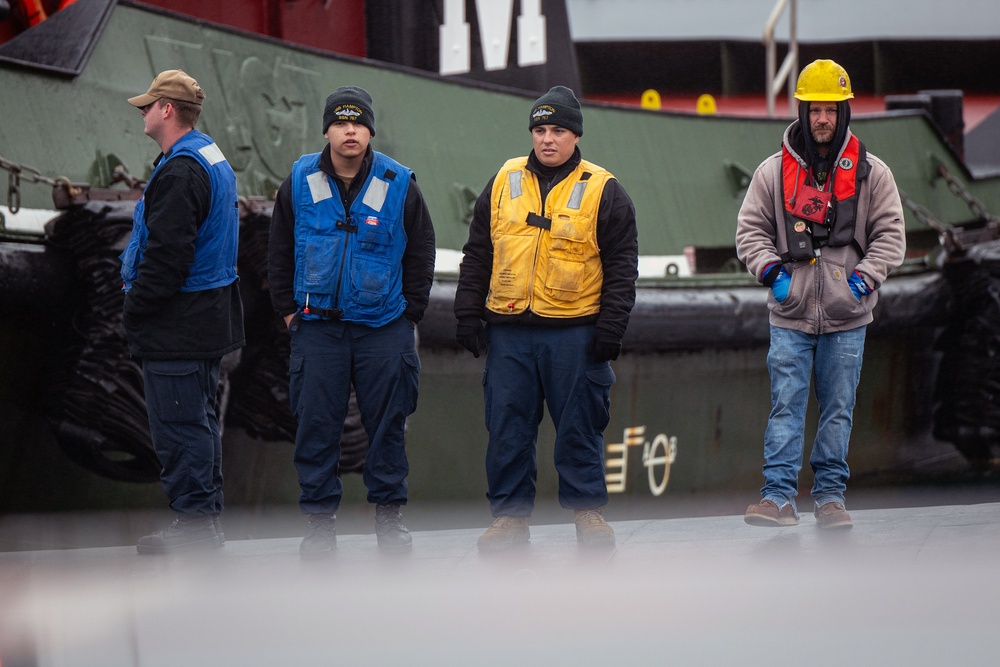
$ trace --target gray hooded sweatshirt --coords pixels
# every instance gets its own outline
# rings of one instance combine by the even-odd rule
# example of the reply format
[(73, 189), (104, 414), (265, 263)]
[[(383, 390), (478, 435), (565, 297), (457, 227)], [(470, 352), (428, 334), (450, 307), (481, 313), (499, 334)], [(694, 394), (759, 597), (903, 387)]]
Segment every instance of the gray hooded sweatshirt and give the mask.
[[(840, 247), (823, 247), (816, 259), (788, 262), (783, 265), (792, 278), (788, 296), (781, 304), (777, 302), (772, 293), (768, 295), (769, 320), (772, 325), (811, 334), (819, 334), (850, 330), (871, 323), (879, 288), (893, 269), (902, 263), (905, 253), (905, 230), (902, 204), (891, 171), (883, 161), (868, 152), (869, 174), (859, 184), (857, 214), (853, 243)], [(779, 261), (785, 238), (784, 205), (782, 198), (782, 155), (780, 151), (762, 162), (755, 172), (738, 215), (736, 245), (738, 257), (759, 282), (769, 264)], [(856, 269), (874, 292), (857, 300), (846, 280)], [(783, 144), (804, 169), (808, 164), (788, 141), (799, 123), (797, 119), (784, 131)], [(838, 159), (852, 137), (849, 129), (837, 153)]]

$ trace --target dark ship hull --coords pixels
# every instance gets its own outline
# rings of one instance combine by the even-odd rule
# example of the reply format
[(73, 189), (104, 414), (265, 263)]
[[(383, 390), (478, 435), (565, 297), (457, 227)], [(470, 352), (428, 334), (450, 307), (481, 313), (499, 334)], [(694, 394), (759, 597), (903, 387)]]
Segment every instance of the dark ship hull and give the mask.
[[(7, 416), (7, 443), (0, 454), (3, 506), (11, 510), (118, 507), (161, 503), (156, 464), (148, 439), (138, 366), (126, 355), (121, 325), (115, 254), (129, 231), (131, 204), (89, 204), (53, 220), (45, 249), (5, 244), (5, 264), (46, 278), (34, 287), (37, 298), (4, 301), (2, 336), (8, 348), (19, 353), (5, 356), (0, 392)], [(606, 433), (608, 483), (613, 492), (634, 499), (680, 493), (752, 490), (759, 484), (761, 439), (769, 407), (769, 382), (764, 362), (767, 346), (766, 292), (735, 273), (642, 284), (622, 355), (613, 365), (618, 379), (612, 391), (612, 421)], [(942, 460), (956, 463), (955, 445), (933, 437), (940, 407), (941, 359), (950, 353), (936, 345), (955, 320), (954, 288), (943, 272), (911, 267), (887, 281), (869, 338), (855, 416), (851, 463), (855, 480), (879, 481), (920, 476)], [(249, 343), (228, 374), (224, 404), (227, 489), (230, 504), (293, 503), (297, 496), (289, 442), (295, 427), (287, 406), (287, 338), (270, 309), (264, 278), (267, 214), (247, 213), (242, 224), (240, 269)], [(486, 434), (482, 419), (481, 363), (453, 344), (455, 276), (439, 275), (426, 316), (420, 327), (421, 397), (408, 429), (412, 498), (439, 501), (476, 499), (483, 495)], [(551, 460), (552, 427), (544, 422), (539, 440), (539, 460)], [(540, 493), (556, 489), (552, 470), (543, 464), (539, 480)], [(972, 371), (952, 370), (962, 378)]]
[[(156, 152), (124, 100), (168, 66), (195, 72), (211, 94), (202, 120), (237, 170), (243, 201), (240, 268), (250, 345), (229, 366), (224, 395), (226, 500), (236, 504), (294, 503), (298, 496), (289, 443), (294, 427), (286, 402), (287, 339), (268, 303), (264, 270), (268, 199), (297, 156), (321, 147), (320, 108), (330, 86), (359, 81), (373, 92), (381, 108), (377, 146), (414, 167), (433, 213), (441, 253), (431, 306), (420, 327), (421, 395), (408, 429), (412, 500), (480, 500), (485, 491), (481, 364), (453, 343), (454, 256), (465, 240), (471, 201), (514, 146), (527, 145), (520, 119), (530, 94), (299, 48), (123, 3), (106, 3), (84, 64), (76, 74), (62, 76), (0, 61), (0, 87), (31, 97), (33, 105), (4, 105), (0, 150), (9, 179), (6, 218), (13, 223), (12, 208), (50, 210), (52, 195), (63, 211), (34, 233), (5, 229), (0, 240), (0, 404), (6, 417), (0, 457), (0, 511), (162, 506), (137, 370), (122, 341), (116, 257), (130, 225), (129, 169), (141, 180)], [(737, 490), (751, 494), (760, 484), (761, 442), (769, 405), (766, 293), (736, 263), (732, 246), (736, 214), (752, 167), (773, 150), (786, 121), (653, 113), (610, 105), (588, 105), (585, 155), (609, 166), (633, 194), (639, 214), (641, 250), (655, 270), (645, 270), (612, 393), (612, 421), (606, 432), (608, 481), (617, 503), (684, 493)], [(998, 326), (991, 313), (996, 223), (987, 211), (1000, 209), (1000, 179), (974, 180), (923, 113), (895, 112), (853, 122), (872, 150), (887, 160), (918, 214), (907, 220), (911, 257), (885, 284), (869, 339), (857, 404), (850, 460), (855, 481), (919, 475), (938, 464), (990, 466), (998, 419), (988, 409), (997, 375), (990, 354)], [(551, 426), (544, 421), (539, 440), (539, 461), (551, 461)], [(555, 496), (554, 471), (542, 464), (538, 494)], [(82, 108), (72, 124), (44, 109)], [(432, 100), (438, 124), (418, 110)], [(958, 299), (969, 285), (978, 285), (975, 300)], [(606, 129), (628, 125), (627, 136)]]

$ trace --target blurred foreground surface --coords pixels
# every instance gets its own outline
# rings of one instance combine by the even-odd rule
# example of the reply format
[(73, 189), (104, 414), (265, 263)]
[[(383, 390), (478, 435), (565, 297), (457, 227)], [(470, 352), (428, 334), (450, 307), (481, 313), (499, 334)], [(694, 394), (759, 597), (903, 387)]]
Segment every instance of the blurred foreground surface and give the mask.
[[(265, 515), (229, 512), (224, 516), (227, 545), (209, 553), (138, 557), (133, 539), (163, 525), (169, 514), (0, 516), (0, 530), (8, 550), (0, 555), (0, 662), (1, 666), (234, 665), (500, 665), (773, 664), (775, 655), (797, 656), (813, 665), (995, 665), (1000, 651), (994, 604), (1000, 597), (1000, 486), (993, 480), (929, 491), (925, 489), (852, 493), (849, 500), (855, 527), (835, 534), (817, 530), (808, 500), (800, 502), (801, 525), (771, 529), (746, 526), (740, 513), (753, 498), (701, 500), (686, 508), (694, 516), (670, 518), (633, 507), (628, 516), (608, 516), (619, 540), (615, 551), (590, 554), (578, 549), (570, 511), (541, 507), (533, 519), (531, 545), (512, 554), (479, 556), (475, 542), (489, 518), (484, 507), (406, 508), (404, 517), (415, 536), (409, 556), (382, 556), (377, 550), (367, 508), (341, 507), (338, 552), (328, 561), (302, 562), (297, 552), (305, 521), (289, 508)], [(35, 550), (23, 550), (30, 534), (39, 542)], [(113, 542), (122, 546), (80, 546)]]

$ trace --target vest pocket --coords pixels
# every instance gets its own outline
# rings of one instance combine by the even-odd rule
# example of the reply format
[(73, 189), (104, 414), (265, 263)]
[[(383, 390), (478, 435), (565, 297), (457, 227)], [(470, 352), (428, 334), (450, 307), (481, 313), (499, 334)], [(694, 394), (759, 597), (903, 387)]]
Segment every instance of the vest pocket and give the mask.
[(341, 264), (342, 244), (341, 236), (322, 236), (316, 235), (309, 237), (305, 250), (303, 281), (304, 292), (323, 294), (333, 294), (336, 288), (337, 271), (333, 269)]
[(494, 296), (506, 299), (526, 299), (529, 294), (529, 280), (534, 258), (536, 235), (526, 236), (503, 235), (495, 243), (494, 273), (491, 280), (490, 290)]
[(369, 255), (383, 256), (389, 254), (392, 239), (386, 228), (390, 226), (387, 221), (375, 219), (374, 216), (370, 216), (358, 225), (357, 240), (358, 244), (357, 251)]
[(374, 307), (379, 307), (384, 303), (389, 287), (392, 270), (389, 264), (355, 254), (350, 273), (353, 292), (348, 298), (352, 300), (367, 312)]
[(565, 301), (577, 300), (585, 283), (585, 260), (589, 256), (587, 239), (582, 230), (589, 227), (589, 222), (585, 217), (577, 215), (571, 216), (564, 213), (554, 215), (549, 238), (548, 259), (544, 281), (546, 292), (554, 299)]
[(582, 288), (584, 276), (584, 263), (580, 261), (568, 261), (554, 258), (549, 261), (548, 272), (545, 279), (545, 286), (548, 293), (554, 298), (565, 301), (576, 300)]
[(567, 259), (574, 259), (581, 258), (587, 253), (587, 238), (583, 230), (589, 228), (590, 222), (586, 217), (578, 215), (571, 216), (564, 213), (558, 213), (553, 217), (550, 230), (550, 250), (555, 256)]

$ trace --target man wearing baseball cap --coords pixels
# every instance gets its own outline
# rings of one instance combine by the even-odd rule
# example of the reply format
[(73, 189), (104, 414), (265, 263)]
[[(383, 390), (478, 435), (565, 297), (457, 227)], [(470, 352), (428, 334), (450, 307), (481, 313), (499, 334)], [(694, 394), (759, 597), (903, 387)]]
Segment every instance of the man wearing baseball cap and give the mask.
[(609, 361), (617, 359), (635, 297), (638, 256), (635, 208), (623, 187), (606, 169), (582, 159), (578, 144), (583, 132), (582, 107), (571, 89), (556, 85), (534, 102), (527, 121), (534, 148), (528, 156), (508, 160), (477, 199), (461, 266), (455, 301), (456, 341), (477, 357), (485, 351), (484, 398), (489, 438), (486, 455), (487, 493), (494, 522), (478, 541), (479, 551), (500, 551), (529, 541), (528, 521), (534, 506), (537, 469), (535, 448), (544, 400), (555, 426), (554, 463), (559, 477), (558, 499), (562, 507), (574, 510), (577, 539), (583, 547), (614, 547), (615, 535), (601, 513), (609, 498), (605, 481), (603, 431), (609, 422), (610, 390), (615, 378)]
[(206, 96), (197, 81), (181, 70), (167, 70), (156, 76), (146, 93), (127, 99), (142, 114), (145, 132), (162, 151), (133, 215), (133, 231), (121, 257), (124, 298), (123, 319), (130, 355), (141, 360), (151, 439), (161, 466), (161, 482), (176, 517), (169, 527), (138, 539), (137, 550), (141, 555), (214, 548), (225, 543), (219, 518), (223, 508), (220, 423), (215, 410), (222, 358), (244, 347), (243, 310), (238, 286), (237, 261), (239, 223), (235, 174), (216, 143), (195, 128)]

